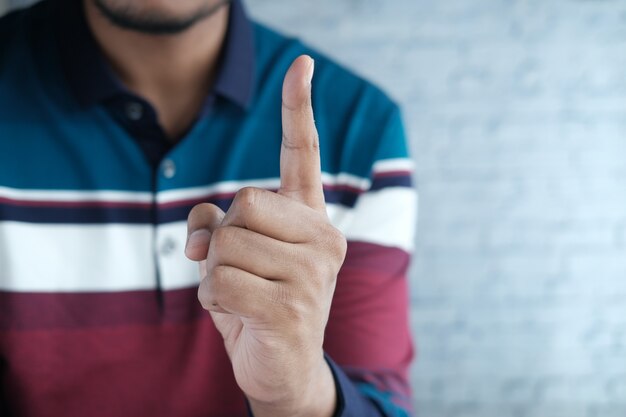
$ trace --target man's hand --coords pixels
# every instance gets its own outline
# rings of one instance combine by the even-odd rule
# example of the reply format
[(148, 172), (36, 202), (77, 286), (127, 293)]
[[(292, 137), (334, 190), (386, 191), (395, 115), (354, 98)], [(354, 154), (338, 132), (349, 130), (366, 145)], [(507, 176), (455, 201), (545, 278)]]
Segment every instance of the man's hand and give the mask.
[(189, 236), (185, 254), (192, 260), (201, 261), (201, 283), (197, 294), (201, 304), (211, 315), (222, 336), (239, 386), (249, 399), (255, 417), (307, 416), (331, 417), (336, 405), (335, 388), (331, 372), (323, 357), (322, 343), (338, 272), (343, 262), (346, 250), (346, 240), (331, 224), (326, 214), (322, 186), (318, 135), (314, 123), (311, 101), (311, 80), (313, 73), (313, 60), (305, 55), (295, 60), (285, 77), (283, 88), (283, 136), (280, 161), (281, 186), (277, 193), (255, 188), (245, 188), (239, 191), (227, 213), (210, 204), (202, 204), (193, 208), (188, 219)]

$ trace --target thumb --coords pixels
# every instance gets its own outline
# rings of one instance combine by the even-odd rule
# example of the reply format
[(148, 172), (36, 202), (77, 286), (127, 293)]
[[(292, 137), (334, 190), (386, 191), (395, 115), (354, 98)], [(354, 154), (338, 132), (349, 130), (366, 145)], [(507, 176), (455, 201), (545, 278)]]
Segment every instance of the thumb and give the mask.
[(314, 68), (314, 61), (308, 56), (302, 55), (293, 62), (286, 75), (283, 83), (282, 114), (283, 134), (280, 159), (280, 171), (281, 185), (278, 193), (301, 202), (314, 209), (325, 210), (321, 178), (321, 172), (318, 134), (315, 126), (311, 101), (311, 84)]
[(185, 247), (185, 254), (190, 260), (199, 261), (206, 259), (209, 247), (211, 236), (214, 230), (220, 225), (225, 214), (220, 208), (212, 204), (206, 203), (202, 203), (193, 207), (188, 216), (187, 229), (187, 241)]

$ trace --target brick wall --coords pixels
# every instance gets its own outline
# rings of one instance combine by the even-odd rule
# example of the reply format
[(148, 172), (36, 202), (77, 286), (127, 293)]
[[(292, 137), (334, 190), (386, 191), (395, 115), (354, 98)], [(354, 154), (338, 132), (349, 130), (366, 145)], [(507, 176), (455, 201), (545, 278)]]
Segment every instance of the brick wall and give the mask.
[(383, 86), (402, 104), (418, 168), (420, 215), (417, 252), (412, 275), (413, 324), (420, 355), (412, 374), (420, 417), (626, 417), (626, 2), (622, 0), (289, 0), (247, 0), (253, 15), (305, 40)]

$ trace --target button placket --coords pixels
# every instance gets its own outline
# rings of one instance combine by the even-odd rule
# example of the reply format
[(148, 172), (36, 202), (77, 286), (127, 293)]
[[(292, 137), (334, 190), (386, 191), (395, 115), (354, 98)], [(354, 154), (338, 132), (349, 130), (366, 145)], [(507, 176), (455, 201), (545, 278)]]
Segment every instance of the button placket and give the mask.
[(170, 237), (166, 237), (163, 241), (161, 245), (160, 250), (161, 255), (166, 256), (173, 254), (177, 246), (175, 240)]
[(125, 109), (126, 115), (129, 119), (133, 121), (137, 121), (141, 119), (143, 117), (143, 113), (144, 113), (143, 107), (140, 103), (134, 102), (130, 102), (126, 104)]
[(161, 166), (161, 170), (162, 174), (166, 179), (170, 179), (174, 177), (176, 173), (176, 166), (174, 162), (170, 159), (167, 159), (162, 162)]

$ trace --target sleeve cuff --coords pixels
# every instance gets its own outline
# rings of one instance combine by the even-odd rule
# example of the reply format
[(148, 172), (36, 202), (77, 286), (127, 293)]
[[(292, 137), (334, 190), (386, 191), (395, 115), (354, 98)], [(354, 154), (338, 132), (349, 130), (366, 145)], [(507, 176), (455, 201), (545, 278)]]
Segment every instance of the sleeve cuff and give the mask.
[(337, 401), (337, 408), (333, 417), (383, 417), (384, 415), (381, 411), (375, 404), (364, 397), (357, 389), (354, 383), (348, 377), (341, 368), (326, 355), (324, 356), (332, 372), (336, 387)]

